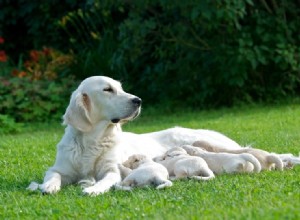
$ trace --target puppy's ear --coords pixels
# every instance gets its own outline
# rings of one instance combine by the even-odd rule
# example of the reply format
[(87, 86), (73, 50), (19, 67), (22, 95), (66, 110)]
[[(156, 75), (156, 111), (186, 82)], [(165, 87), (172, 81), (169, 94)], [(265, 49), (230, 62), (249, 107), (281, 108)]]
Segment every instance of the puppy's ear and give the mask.
[(172, 157), (176, 157), (182, 154), (181, 153), (180, 151), (172, 151), (174, 152), (170, 152), (167, 156)]
[(63, 117), (63, 124), (66, 125), (68, 124), (83, 132), (87, 132), (91, 130), (92, 126), (91, 120), (90, 118), (91, 104), (90, 99), (87, 94), (76, 91), (74, 91), (71, 97), (70, 102)]

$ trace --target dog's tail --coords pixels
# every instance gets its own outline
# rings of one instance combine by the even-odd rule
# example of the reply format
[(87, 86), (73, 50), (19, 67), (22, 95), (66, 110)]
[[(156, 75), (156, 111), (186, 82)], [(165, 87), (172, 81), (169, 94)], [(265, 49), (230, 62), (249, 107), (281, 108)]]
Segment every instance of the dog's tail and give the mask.
[(166, 180), (164, 181), (155, 188), (158, 189), (162, 189), (168, 187), (170, 187), (174, 184), (170, 181), (168, 180)]
[(281, 159), (280, 159), (278, 155), (274, 154), (271, 154), (267, 156), (267, 161), (269, 164), (273, 164), (274, 162), (275, 166), (275, 169), (282, 171), (283, 169), (283, 163)]
[(252, 164), (253, 164), (254, 168), (253, 170), (254, 172), (259, 173), (261, 170), (261, 165), (259, 161), (258, 162), (257, 158), (252, 155), (248, 153), (244, 153), (240, 154), (244, 159)]

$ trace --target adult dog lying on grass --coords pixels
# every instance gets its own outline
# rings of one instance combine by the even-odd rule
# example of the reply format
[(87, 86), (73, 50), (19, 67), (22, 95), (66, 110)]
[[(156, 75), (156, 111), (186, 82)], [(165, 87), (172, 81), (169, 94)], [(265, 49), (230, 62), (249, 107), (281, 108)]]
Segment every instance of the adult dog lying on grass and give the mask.
[[(173, 128), (157, 132), (142, 134), (136, 134), (122, 131), (121, 125), (136, 118), (139, 114), (141, 109), (141, 99), (131, 94), (124, 92), (119, 82), (107, 77), (101, 76), (94, 76), (84, 80), (72, 94), (69, 105), (63, 117), (63, 123), (67, 125), (64, 135), (57, 146), (57, 152), (55, 164), (47, 171), (42, 184), (32, 184), (28, 187), (31, 191), (39, 188), (42, 192), (51, 194), (59, 191), (62, 186), (79, 182), (80, 180), (91, 179), (97, 180), (94, 185), (84, 188), (83, 193), (90, 195), (99, 195), (109, 190), (112, 186), (121, 181), (121, 175), (117, 165), (123, 163), (128, 157), (134, 154), (144, 154), (151, 158), (162, 155), (169, 149), (173, 147), (192, 144), (196, 141), (205, 141), (214, 146), (227, 149), (240, 149), (241, 146), (229, 138), (215, 131), (207, 130), (196, 130), (185, 128)], [(291, 156), (285, 160), (293, 159), (299, 162), (299, 159)]]

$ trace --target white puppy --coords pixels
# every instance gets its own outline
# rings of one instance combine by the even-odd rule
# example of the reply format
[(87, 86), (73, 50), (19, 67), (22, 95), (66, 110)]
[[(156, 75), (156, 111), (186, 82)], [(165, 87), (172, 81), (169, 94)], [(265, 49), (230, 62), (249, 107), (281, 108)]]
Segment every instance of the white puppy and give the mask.
[(179, 147), (175, 147), (167, 151), (163, 156), (156, 157), (152, 160), (159, 163), (166, 167), (172, 180), (180, 179), (184, 178), (188, 178), (188, 177), (200, 180), (209, 180), (215, 177), (213, 173), (206, 163), (202, 158), (194, 156), (190, 156), (184, 149)]
[(246, 153), (238, 154), (222, 153), (218, 153), (208, 152), (198, 147), (196, 147), (189, 145), (185, 145), (181, 147), (186, 150), (188, 154), (201, 157), (202, 158), (207, 162), (208, 166), (215, 174), (230, 173), (255, 172), (260, 172), (261, 168), (261, 166), (259, 162), (253, 155)]
[(200, 147), (208, 151), (213, 152), (223, 152), (236, 154), (247, 153), (251, 154), (257, 158), (261, 165), (262, 170), (270, 170), (273, 168), (277, 169), (282, 171), (284, 166), (282, 161), (279, 157), (279, 156), (273, 153), (270, 153), (266, 151), (259, 149), (251, 148), (247, 147), (239, 149), (228, 149), (224, 148), (216, 147), (204, 141), (198, 141), (193, 144), (193, 146)]
[[(115, 185), (116, 189), (126, 190), (130, 190), (134, 187), (142, 187), (154, 185), (156, 189), (160, 189), (172, 186), (172, 182), (168, 180), (169, 175), (167, 169), (163, 166), (161, 164), (157, 163), (143, 155), (136, 154), (129, 157), (128, 160), (123, 163), (124, 167), (120, 166), (118, 167), (121, 169), (121, 173), (125, 173), (126, 178), (120, 183)], [(130, 173), (126, 168), (133, 169)]]

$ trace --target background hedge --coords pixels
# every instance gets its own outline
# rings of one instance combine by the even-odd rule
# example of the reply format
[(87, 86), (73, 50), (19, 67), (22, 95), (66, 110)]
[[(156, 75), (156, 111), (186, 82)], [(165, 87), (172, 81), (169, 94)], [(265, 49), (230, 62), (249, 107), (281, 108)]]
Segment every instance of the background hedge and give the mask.
[(299, 94), (300, 76), (300, 1), (260, 0), (154, 0), (132, 1), (117, 0), (113, 1), (89, 0), (84, 1), (66, 0), (43, 1), (3, 0), (0, 4), (0, 33), (7, 41), (5, 49), (16, 64), (22, 55), (29, 49), (37, 49), (47, 46), (73, 55), (77, 58), (68, 72), (80, 79), (93, 75), (107, 75), (121, 80), (126, 90), (140, 96), (148, 104), (166, 104), (172, 106), (185, 105), (195, 107), (231, 105), (237, 102), (270, 101)]

